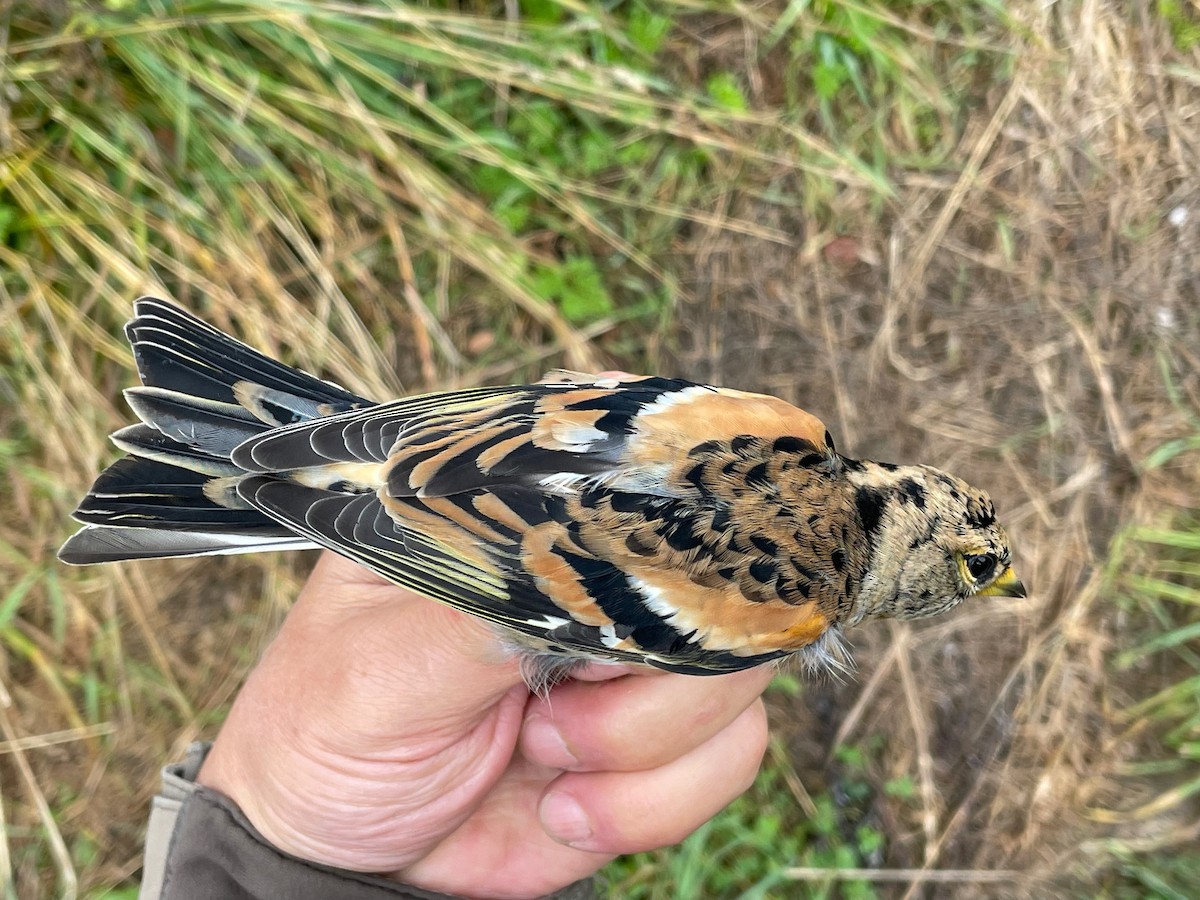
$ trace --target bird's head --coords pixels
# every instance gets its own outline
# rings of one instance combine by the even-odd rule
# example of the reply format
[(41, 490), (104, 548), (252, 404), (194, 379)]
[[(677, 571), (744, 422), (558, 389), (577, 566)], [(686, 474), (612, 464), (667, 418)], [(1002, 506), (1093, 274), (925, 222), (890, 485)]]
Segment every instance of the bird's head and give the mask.
[(871, 551), (862, 585), (854, 604), (854, 618), (921, 618), (941, 614), (973, 596), (1025, 597), (1025, 587), (1013, 572), (1008, 536), (996, 520), (993, 503), (986, 493), (944, 472), (924, 466), (901, 467), (863, 462), (847, 473), (855, 489), (855, 502)]

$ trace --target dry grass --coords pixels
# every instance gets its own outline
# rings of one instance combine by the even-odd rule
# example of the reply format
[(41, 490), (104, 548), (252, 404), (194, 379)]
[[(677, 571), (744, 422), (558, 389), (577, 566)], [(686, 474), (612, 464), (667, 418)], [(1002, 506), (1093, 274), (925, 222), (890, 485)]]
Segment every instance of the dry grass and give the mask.
[[(110, 453), (103, 437), (125, 417), (116, 397), (131, 375), (127, 353), (114, 336), (131, 297), (161, 276), (175, 295), (259, 346), (380, 396), (429, 383), (516, 380), (557, 362), (580, 366), (610, 359), (783, 396), (822, 416), (850, 453), (944, 466), (991, 490), (1016, 543), (1019, 572), (1036, 591), (1028, 601), (978, 604), (924, 627), (870, 626), (856, 634), (858, 677), (773, 701), (783, 769), (802, 810), (810, 793), (839, 796), (841, 746), (870, 746), (870, 776), (879, 785), (909, 778), (910, 796), (875, 795), (868, 815), (888, 841), (866, 872), (841, 873), (890, 896), (1045, 895), (1044, 881), (1131, 896), (1130, 860), (1194, 849), (1200, 837), (1194, 764), (1159, 765), (1195, 724), (1194, 640), (1124, 660), (1120, 654), (1195, 621), (1184, 604), (1141, 605), (1130, 578), (1153, 573), (1164, 556), (1151, 542), (1115, 539), (1138, 524), (1194, 534), (1200, 487), (1195, 445), (1200, 386), (1198, 53), (1176, 46), (1181, 26), (1152, 4), (1079, 3), (1013, 3), (970, 20), (935, 4), (909, 4), (886, 13), (873, 65), (907, 92), (858, 100), (853, 116), (796, 100), (793, 40), (807, 19), (778, 34), (780, 4), (677, 16), (667, 50), (685, 85), (736, 72), (749, 108), (716, 113), (686, 88), (641, 91), (573, 58), (549, 61), (558, 78), (539, 83), (515, 49), (514, 26), (409, 9), (414, 45), (429, 55), (466, 41), (457, 78), (486, 70), (515, 114), (539, 91), (629, 129), (630, 140), (660, 137), (708, 153), (699, 178), (605, 172), (592, 181), (515, 162), (511, 174), (532, 192), (546, 227), (515, 232), (429, 158), (452, 135), (355, 105), (353, 87), (339, 86), (347, 117), (228, 66), (207, 70), (240, 143), (212, 147), (205, 182), (125, 184), (87, 107), (112, 101), (102, 59), (117, 39), (63, 31), (38, 43), (29, 24), (64, 17), (0, 5), (10, 91), (0, 113), (0, 193), (27, 243), (0, 245), (0, 375), (4, 521), (0, 523), (0, 774), (5, 832), (0, 861), (19, 897), (102, 890), (135, 874), (143, 815), (160, 764), (214, 726), (293, 597), (304, 561), (268, 558), (62, 571), (52, 559), (76, 497)], [(576, 249), (628, 260), (606, 274), (635, 287), (604, 314), (577, 322), (538, 295), (521, 264), (553, 265), (559, 229)], [(120, 113), (137, 171), (162, 180), (209, 126), (163, 90), (178, 127), (173, 136), (136, 134), (137, 108)], [(252, 167), (251, 178), (215, 180), (288, 149), (255, 145), (252, 124), (279, 112), (318, 137), (353, 129), (345, 144), (320, 143), (323, 167)], [(201, 45), (159, 21), (156, 53), (178, 62)], [(817, 890), (826, 873), (792, 865), (773, 897)], [(665, 285), (664, 301), (623, 327), (637, 291)], [(412, 78), (397, 78), (395, 101), (433, 117)], [(471, 165), (498, 161), (489, 145), (457, 132)], [(939, 98), (938, 75), (972, 79)], [(1184, 684), (1167, 713), (1155, 695)], [(313, 40), (302, 19), (285, 19), (295, 36)], [(639, 873), (669, 868), (655, 855)], [(987, 63), (955, 69), (971, 53)]]
[[(823, 416), (851, 452), (942, 465), (993, 491), (1018, 549), (1018, 570), (1036, 590), (1028, 602), (976, 606), (924, 627), (865, 628), (856, 637), (861, 670), (855, 682), (816, 689), (776, 710), (809, 791), (837, 783), (832, 748), (876, 734), (887, 738), (875, 766), (879, 783), (906, 774), (916, 783), (914, 803), (881, 802), (872, 813), (892, 838), (884, 864), (913, 871), (862, 877), (906, 882), (897, 896), (939, 895), (940, 869), (964, 869), (953, 895), (1045, 894), (1025, 878), (1102, 882), (1121, 862), (1099, 847), (1195, 851), (1200, 824), (1194, 766), (1177, 790), (1163, 792), (1163, 781), (1113, 776), (1152, 768), (1125, 765), (1156, 749), (1144, 715), (1133, 730), (1118, 712), (1194, 667), (1184, 640), (1177, 658), (1135, 671), (1113, 669), (1115, 653), (1143, 640), (1146, 610), (1120, 604), (1124, 578), (1148, 558), (1110, 549), (1112, 538), (1133, 523), (1178, 524), (1200, 505), (1195, 450), (1152, 470), (1144, 463), (1158, 448), (1194, 435), (1199, 392), (1196, 151), (1200, 140), (1194, 64), (1175, 54), (1163, 22), (1107, 3), (1012, 5), (1008, 11), (1023, 24), (1011, 80), (997, 85), (963, 123), (953, 171), (901, 174), (892, 213), (873, 220), (868, 198), (846, 190), (835, 224), (800, 241), (791, 255), (735, 237), (703, 241), (688, 288), (699, 298), (683, 315), (697, 324), (682, 344), (680, 363), (689, 374), (774, 391)], [(1000, 890), (989, 873), (999, 868), (1024, 873)], [(826, 881), (821, 871), (792, 871), (797, 879)], [(768, 222), (801, 233), (809, 221)], [(1080, 856), (1081, 837), (1106, 833)], [(1172, 224), (1175, 209), (1189, 212), (1186, 222)]]

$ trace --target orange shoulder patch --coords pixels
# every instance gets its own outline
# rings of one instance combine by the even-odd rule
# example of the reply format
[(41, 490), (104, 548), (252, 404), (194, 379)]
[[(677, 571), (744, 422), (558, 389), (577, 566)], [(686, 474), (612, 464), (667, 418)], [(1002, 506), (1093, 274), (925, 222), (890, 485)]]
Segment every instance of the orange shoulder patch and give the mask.
[(778, 398), (734, 390), (697, 387), (678, 392), (643, 410), (635, 420), (636, 430), (632, 448), (633, 461), (648, 464), (676, 462), (693, 447), (711, 440), (729, 440), (739, 435), (752, 435), (766, 439), (789, 436), (807, 440), (820, 449), (825, 449), (826, 427), (820, 419)]

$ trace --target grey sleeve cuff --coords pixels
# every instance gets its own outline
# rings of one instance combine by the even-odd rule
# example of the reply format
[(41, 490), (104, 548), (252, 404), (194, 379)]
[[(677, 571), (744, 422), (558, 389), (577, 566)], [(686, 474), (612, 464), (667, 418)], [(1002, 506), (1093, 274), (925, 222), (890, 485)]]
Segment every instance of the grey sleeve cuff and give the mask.
[[(211, 744), (193, 743), (183, 762), (167, 766), (162, 770), (162, 789), (153, 801), (146, 840), (140, 900), (262, 900), (281, 896), (299, 900), (334, 897), (355, 900), (452, 900), (451, 896), (427, 891), (377, 876), (327, 867), (291, 856), (270, 845), (253, 827), (232, 800), (215, 791), (194, 784)], [(585, 879), (551, 895), (545, 900), (593, 900), (595, 893), (592, 879)]]
[(195, 780), (211, 746), (211, 742), (192, 742), (183, 761), (165, 766), (161, 772), (161, 789), (152, 801), (144, 849), (142, 881), (138, 900), (159, 900), (162, 896), (168, 856), (171, 843), (183, 805), (197, 788)]

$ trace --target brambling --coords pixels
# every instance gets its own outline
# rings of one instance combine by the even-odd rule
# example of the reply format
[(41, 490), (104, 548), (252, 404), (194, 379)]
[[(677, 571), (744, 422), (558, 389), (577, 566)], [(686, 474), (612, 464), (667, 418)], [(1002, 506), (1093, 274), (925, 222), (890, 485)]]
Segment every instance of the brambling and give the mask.
[(377, 403), (270, 359), (166, 301), (143, 297), (126, 329), (143, 385), (125, 393), (140, 422), (111, 435), (125, 455), (102, 473), (73, 515), (86, 526), (64, 543), (59, 558), (70, 564), (321, 547), (340, 553), (399, 585), (495, 624), (532, 664), (532, 680), (553, 681), (583, 659), (636, 662), (687, 674), (721, 674), (792, 656), (820, 668), (838, 663), (841, 631), (869, 618), (922, 618), (945, 612), (972, 596), (1026, 596), (1012, 567), (1009, 543), (986, 493), (932, 467), (894, 465), (842, 457), (819, 419), (777, 398), (661, 377), (606, 377), (554, 371), (540, 383), (438, 392)]

